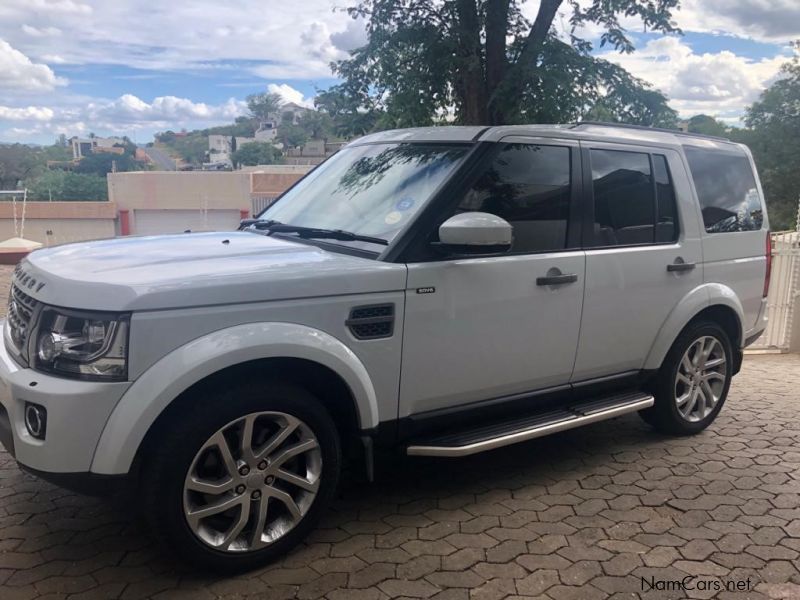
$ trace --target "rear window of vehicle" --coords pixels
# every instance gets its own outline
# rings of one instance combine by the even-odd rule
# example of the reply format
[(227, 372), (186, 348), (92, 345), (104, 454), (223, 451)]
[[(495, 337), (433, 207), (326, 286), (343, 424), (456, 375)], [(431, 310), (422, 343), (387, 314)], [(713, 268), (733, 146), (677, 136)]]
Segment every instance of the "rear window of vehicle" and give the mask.
[(750, 163), (747, 157), (739, 151), (712, 150), (685, 145), (684, 148), (701, 207), (706, 232), (713, 233), (749, 231), (761, 229), (763, 221), (763, 208)]

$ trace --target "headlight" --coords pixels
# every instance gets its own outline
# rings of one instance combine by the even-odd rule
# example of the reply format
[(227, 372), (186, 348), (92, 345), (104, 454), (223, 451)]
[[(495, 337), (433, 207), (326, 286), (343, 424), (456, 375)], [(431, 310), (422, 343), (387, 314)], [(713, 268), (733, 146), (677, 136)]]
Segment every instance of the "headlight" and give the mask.
[(127, 376), (127, 356), (129, 316), (106, 313), (89, 313), (48, 307), (43, 309), (37, 330), (36, 346), (33, 359), (36, 368), (56, 374), (86, 379), (107, 380), (124, 380)]

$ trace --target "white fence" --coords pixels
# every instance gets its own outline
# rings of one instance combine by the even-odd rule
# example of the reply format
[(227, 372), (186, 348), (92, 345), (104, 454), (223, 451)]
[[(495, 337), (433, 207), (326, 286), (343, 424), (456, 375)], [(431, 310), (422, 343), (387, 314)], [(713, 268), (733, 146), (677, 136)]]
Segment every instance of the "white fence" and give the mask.
[(263, 195), (251, 194), (252, 211), (251, 213), (254, 217), (271, 205), (277, 198), (277, 196), (273, 194), (267, 195)]
[(800, 295), (800, 232), (780, 232), (772, 235), (773, 259), (767, 308), (768, 312), (768, 324), (764, 334), (747, 350), (766, 352), (788, 352), (790, 348), (794, 319), (799, 317), (794, 314), (798, 295)]

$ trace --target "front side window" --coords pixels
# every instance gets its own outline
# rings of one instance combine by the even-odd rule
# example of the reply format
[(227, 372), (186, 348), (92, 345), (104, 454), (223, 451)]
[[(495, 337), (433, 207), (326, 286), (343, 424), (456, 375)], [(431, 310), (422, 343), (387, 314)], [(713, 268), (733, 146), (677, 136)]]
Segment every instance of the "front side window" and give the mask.
[[(466, 145), (422, 144), (410, 143), (361, 145), (343, 149), (292, 188), (258, 217), (263, 220), (272, 220), (294, 226), (348, 231), (358, 234), (391, 241), (429, 200), (438, 188), (455, 169), (470, 148)], [(370, 242), (348, 242), (348, 245), (379, 252), (383, 248)]]
[(478, 180), (469, 190), (458, 205), (456, 213), (475, 211), (491, 213), (508, 221), (513, 226), (513, 243), (511, 251), (525, 253), (561, 250), (566, 247), (567, 228), (571, 190), (570, 177), (570, 151), (568, 147), (512, 143), (504, 145)]
[(750, 162), (741, 151), (726, 151), (685, 145), (684, 148), (700, 204), (706, 231), (712, 233), (747, 231), (761, 229), (763, 222), (763, 209)]
[(600, 246), (631, 245), (653, 243), (655, 239), (655, 205), (654, 190), (649, 155), (644, 153), (592, 149), (591, 154), (591, 162), (594, 202), (594, 244)]

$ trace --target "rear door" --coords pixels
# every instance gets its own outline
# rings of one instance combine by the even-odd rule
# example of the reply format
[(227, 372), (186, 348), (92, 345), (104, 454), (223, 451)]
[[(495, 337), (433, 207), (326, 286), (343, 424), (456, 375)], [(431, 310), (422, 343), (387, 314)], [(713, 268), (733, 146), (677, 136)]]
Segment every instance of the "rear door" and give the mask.
[(764, 292), (766, 269), (767, 220), (763, 208), (763, 201), (750, 159), (741, 147), (727, 143), (725, 148), (700, 147), (686, 144), (684, 148), (702, 212), (703, 224), (703, 248), (705, 265), (705, 282), (710, 283), (721, 283), (733, 290), (742, 305), (744, 316), (743, 329), (745, 333), (755, 326), (760, 313)]
[(620, 374), (628, 374), (641, 369), (663, 323), (682, 298), (703, 281), (699, 218), (680, 154), (674, 150), (582, 141), (585, 192), (583, 241), (586, 252), (586, 283), (580, 335), (573, 382)]

